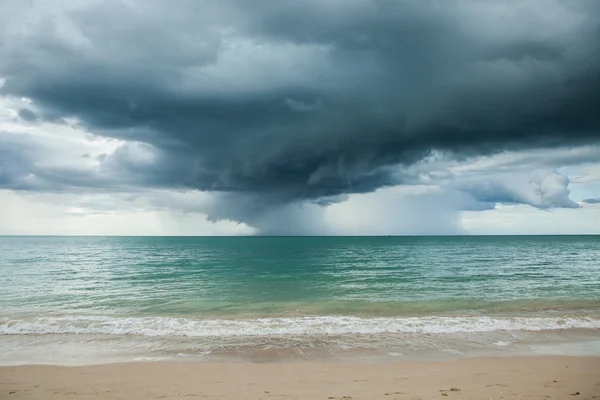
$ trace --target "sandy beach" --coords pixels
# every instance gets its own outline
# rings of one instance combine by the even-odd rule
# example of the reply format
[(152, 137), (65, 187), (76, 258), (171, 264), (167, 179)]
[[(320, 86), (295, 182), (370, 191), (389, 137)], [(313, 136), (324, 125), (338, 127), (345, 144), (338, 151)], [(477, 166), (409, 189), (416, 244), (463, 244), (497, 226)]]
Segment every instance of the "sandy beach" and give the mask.
[(220, 399), (316, 399), (339, 400), (380, 399), (390, 400), (399, 399), (509, 399), (520, 398), (543, 399), (587, 399), (600, 398), (600, 357), (540, 357), (530, 358), (466, 359), (448, 362), (425, 362), (367, 365), (333, 364), (305, 362), (289, 364), (277, 363), (256, 364), (246, 363), (129, 363), (76, 367), (40, 366), (0, 367), (0, 399), (89, 399), (119, 399), (142, 398), (165, 399), (186, 398)]

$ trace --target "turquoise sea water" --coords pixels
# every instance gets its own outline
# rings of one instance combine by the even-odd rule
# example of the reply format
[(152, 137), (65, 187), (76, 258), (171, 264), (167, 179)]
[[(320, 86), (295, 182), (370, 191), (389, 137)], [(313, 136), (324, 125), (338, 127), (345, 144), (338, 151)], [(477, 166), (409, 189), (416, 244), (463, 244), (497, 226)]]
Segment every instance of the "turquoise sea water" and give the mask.
[(248, 237), (236, 238), (162, 237), (0, 237), (0, 363), (48, 362), (57, 363), (81, 363), (133, 359), (233, 359), (250, 360), (343, 359), (388, 360), (557, 351), (574, 347), (580, 352), (596, 352), (600, 330), (600, 236), (515, 236), (507, 237)]

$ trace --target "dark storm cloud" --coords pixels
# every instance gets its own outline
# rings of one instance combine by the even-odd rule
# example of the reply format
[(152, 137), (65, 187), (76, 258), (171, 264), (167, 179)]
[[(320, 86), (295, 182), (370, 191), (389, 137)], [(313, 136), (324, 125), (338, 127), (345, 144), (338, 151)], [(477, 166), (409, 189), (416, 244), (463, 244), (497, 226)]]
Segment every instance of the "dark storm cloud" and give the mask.
[[(149, 144), (157, 156), (147, 163), (133, 163), (125, 149), (102, 160), (103, 180), (86, 184), (102, 186), (112, 177), (126, 176), (138, 185), (247, 193), (267, 205), (310, 199), (325, 204), (342, 194), (367, 192), (402, 182), (393, 166), (411, 165), (438, 149), (458, 158), (528, 148), (577, 145), (600, 142), (600, 4), (596, 0), (503, 2), (457, 1), (277, 1), (256, 0), (210, 2), (118, 1), (62, 3), (64, 10), (47, 10), (13, 1), (1, 6), (13, 16), (0, 31), (0, 76), (6, 78), (0, 94), (32, 99), (39, 119), (57, 121), (74, 116), (91, 133)], [(484, 202), (521, 200), (504, 192), (500, 197), (480, 194)], [(37, 116), (21, 109), (21, 118), (31, 121)], [(562, 199), (552, 206), (573, 206)]]

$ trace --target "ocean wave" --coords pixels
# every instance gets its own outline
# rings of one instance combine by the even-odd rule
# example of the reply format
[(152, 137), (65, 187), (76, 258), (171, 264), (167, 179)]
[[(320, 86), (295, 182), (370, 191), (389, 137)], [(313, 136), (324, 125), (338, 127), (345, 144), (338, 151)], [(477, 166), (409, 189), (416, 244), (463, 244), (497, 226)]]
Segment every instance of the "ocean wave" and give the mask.
[(568, 317), (564, 318), (534, 317), (417, 317), (391, 318), (385, 317), (367, 318), (344, 316), (329, 316), (240, 319), (205, 319), (158, 317), (67, 316), (16, 319), (12, 318), (0, 318), (0, 335), (49, 334), (86, 334), (119, 335), (203, 337), (264, 336), (370, 334), (417, 333), (431, 334), (478, 333), (501, 331), (535, 331), (577, 329), (600, 329), (600, 319), (588, 317)]

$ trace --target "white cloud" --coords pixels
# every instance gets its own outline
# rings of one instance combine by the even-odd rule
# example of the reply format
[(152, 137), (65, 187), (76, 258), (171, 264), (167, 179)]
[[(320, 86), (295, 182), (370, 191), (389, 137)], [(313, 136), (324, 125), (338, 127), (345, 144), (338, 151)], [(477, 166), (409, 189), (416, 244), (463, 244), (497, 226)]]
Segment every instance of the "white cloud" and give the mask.
[(104, 206), (106, 210), (93, 209), (93, 196), (53, 195), (26, 194), (0, 190), (0, 235), (20, 235), (24, 234), (49, 235), (209, 235), (251, 235), (256, 231), (245, 225), (230, 221), (207, 222), (206, 215), (197, 212), (187, 213), (169, 210), (137, 208), (126, 202), (113, 199), (112, 208), (110, 199), (102, 197), (95, 199), (99, 206)]
[(550, 211), (539, 210), (523, 205), (506, 205), (499, 206), (495, 209), (481, 212), (462, 212), (461, 218), (464, 229), (470, 234), (496, 235), (535, 234), (600, 234), (600, 207), (587, 206), (580, 209), (557, 209)]

